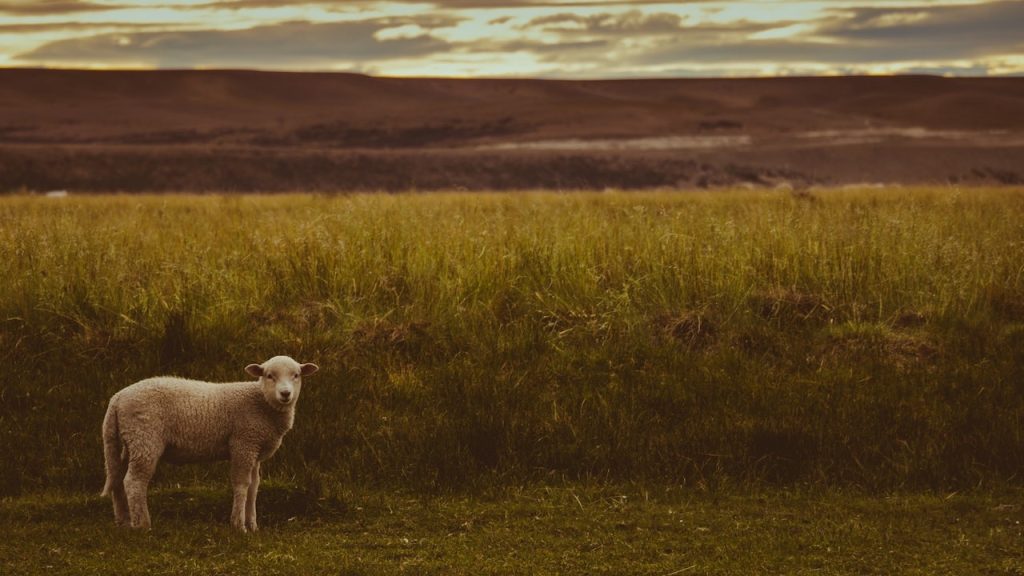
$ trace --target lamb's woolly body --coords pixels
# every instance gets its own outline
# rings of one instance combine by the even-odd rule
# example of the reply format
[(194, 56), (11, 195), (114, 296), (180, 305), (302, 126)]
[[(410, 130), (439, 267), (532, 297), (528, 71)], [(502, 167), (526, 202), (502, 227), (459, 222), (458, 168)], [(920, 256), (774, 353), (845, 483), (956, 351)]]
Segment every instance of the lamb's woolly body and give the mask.
[[(109, 408), (115, 411), (122, 431), (121, 437), (129, 453), (157, 457), (176, 464), (230, 459), (232, 442), (239, 449), (250, 449), (257, 460), (262, 461), (272, 456), (280, 445), (283, 435), (292, 427), (294, 420), (294, 404), (280, 411), (268, 405), (259, 382), (213, 383), (170, 377), (157, 377), (138, 382), (115, 394)], [(125, 427), (126, 421), (134, 424)]]
[(103, 493), (112, 495), (116, 522), (148, 529), (150, 523), (145, 490), (159, 460), (177, 463), (230, 460), (233, 495), (232, 524), (241, 529), (256, 530), (255, 503), (260, 477), (260, 463), (274, 455), (285, 433), (292, 427), (302, 374), (311, 374), (318, 369), (314, 364), (299, 364), (290, 358), (278, 356), (260, 365), (250, 365), (245, 370), (261, 378), (255, 382), (211, 383), (174, 377), (158, 377), (137, 382), (116, 393), (110, 400), (103, 424), (104, 451), (107, 477)]

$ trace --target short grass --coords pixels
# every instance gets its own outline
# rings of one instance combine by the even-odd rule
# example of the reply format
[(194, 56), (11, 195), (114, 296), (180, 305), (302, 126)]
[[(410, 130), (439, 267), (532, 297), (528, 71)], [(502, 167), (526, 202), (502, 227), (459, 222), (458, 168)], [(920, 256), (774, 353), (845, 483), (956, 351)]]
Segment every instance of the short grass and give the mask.
[[(847, 486), (873, 491), (1018, 485), (1024, 472), (1024, 193), (1021, 189), (899, 189), (791, 192), (377, 195), (0, 197), (0, 421), (0, 494), (15, 495), (56, 489), (97, 491), (103, 483), (99, 427), (109, 395), (136, 380), (165, 372), (220, 381), (241, 379), (243, 365), (282, 353), (322, 365), (303, 390), (296, 426), (266, 470), (271, 479), (315, 497), (332, 497), (335, 485), (394, 486), (429, 493), (551, 482), (664, 482), (703, 489), (742, 484)], [(224, 477), (222, 467), (163, 470), (162, 484)]]
[(397, 574), (637, 574), (666, 576), (678, 574), (1024, 574), (1024, 493), (1013, 491), (871, 496), (841, 491), (759, 490), (705, 492), (677, 488), (585, 487), (510, 489), (481, 495), (428, 497), (356, 490), (331, 499), (309, 501), (281, 486), (270, 486), (263, 495), (263, 529), (255, 535), (238, 534), (227, 527), (228, 489), (164, 489), (151, 496), (155, 527), (150, 534), (114, 528), (107, 502), (94, 496), (36, 496), (0, 502), (0, 572), (6, 575), (63, 574), (79, 576), (117, 574), (323, 574), (356, 575)]

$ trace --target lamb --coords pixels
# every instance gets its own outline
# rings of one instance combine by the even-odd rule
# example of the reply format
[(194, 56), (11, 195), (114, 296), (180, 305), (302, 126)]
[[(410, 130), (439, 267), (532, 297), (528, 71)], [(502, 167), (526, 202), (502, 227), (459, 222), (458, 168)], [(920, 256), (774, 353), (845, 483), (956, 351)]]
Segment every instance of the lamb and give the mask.
[(318, 366), (311, 363), (300, 364), (288, 356), (276, 356), (261, 364), (249, 364), (244, 370), (258, 381), (227, 383), (211, 383), (172, 377), (149, 378), (128, 386), (112, 396), (102, 424), (106, 477), (102, 495), (112, 497), (116, 525), (130, 524), (131, 528), (150, 529), (151, 523), (147, 503), (147, 487), (160, 459), (176, 464), (230, 459), (230, 475), (233, 492), (231, 525), (244, 532), (257, 530), (256, 500), (260, 477), (260, 463), (271, 457), (280, 446), (283, 436), (292, 426), (303, 377), (317, 372)]

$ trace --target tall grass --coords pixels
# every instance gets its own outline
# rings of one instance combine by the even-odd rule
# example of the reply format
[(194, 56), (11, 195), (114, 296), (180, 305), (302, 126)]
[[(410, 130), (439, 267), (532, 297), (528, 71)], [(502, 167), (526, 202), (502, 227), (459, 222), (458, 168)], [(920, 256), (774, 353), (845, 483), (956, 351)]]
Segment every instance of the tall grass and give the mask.
[(432, 489), (551, 478), (648, 479), (690, 483), (753, 481), (857, 484), (871, 488), (968, 485), (983, 481), (1019, 482), (1024, 468), (1024, 198), (1022, 190), (892, 189), (831, 192), (809, 197), (774, 192), (605, 194), (268, 196), (98, 196), (57, 200), (23, 196), (0, 198), (0, 411), (1, 443), (0, 495), (54, 486), (97, 489), (102, 483), (99, 426), (108, 396), (137, 379), (165, 372), (214, 380), (241, 380), (244, 365), (282, 352), (323, 367), (304, 389), (296, 424), (268, 471), (316, 490), (330, 482), (399, 484)]

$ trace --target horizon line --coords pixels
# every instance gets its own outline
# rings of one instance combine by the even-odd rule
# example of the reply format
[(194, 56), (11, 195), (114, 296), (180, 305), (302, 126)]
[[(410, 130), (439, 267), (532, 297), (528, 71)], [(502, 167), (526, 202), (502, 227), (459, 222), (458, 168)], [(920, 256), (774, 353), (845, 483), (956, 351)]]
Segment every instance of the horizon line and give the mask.
[(920, 72), (901, 73), (823, 74), (708, 76), (584, 76), (578, 77), (501, 75), (497, 76), (430, 76), (376, 74), (358, 71), (309, 69), (305, 70), (264, 68), (205, 67), (71, 67), (34, 65), (30, 66), (0, 66), (0, 72), (17, 71), (107, 73), (179, 73), (183, 72), (206, 73), (239, 73), (354, 76), (379, 79), (410, 80), (464, 80), (519, 81), (586, 82), (672, 81), (685, 80), (753, 80), (883, 78), (983, 79), (1001, 79), (1024, 78), (1024, 73), (974, 75), (940, 74)]

